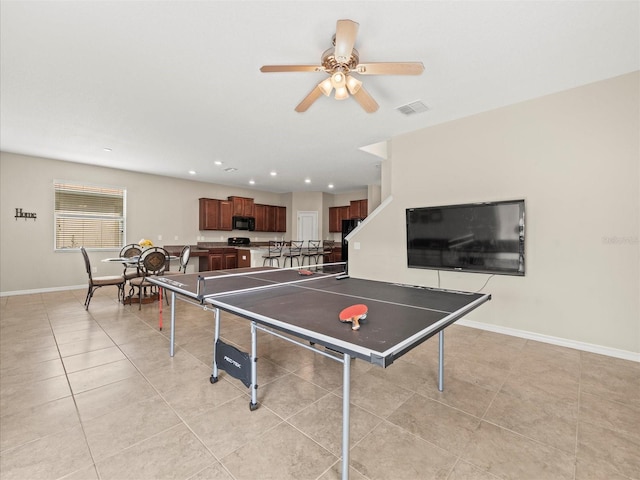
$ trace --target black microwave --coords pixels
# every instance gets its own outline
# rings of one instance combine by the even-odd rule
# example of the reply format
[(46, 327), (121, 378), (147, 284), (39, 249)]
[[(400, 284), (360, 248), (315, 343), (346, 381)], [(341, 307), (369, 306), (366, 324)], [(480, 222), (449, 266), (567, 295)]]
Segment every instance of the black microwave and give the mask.
[(242, 230), (255, 231), (255, 220), (253, 217), (249, 217), (233, 216), (233, 223), (232, 228), (236, 230)]

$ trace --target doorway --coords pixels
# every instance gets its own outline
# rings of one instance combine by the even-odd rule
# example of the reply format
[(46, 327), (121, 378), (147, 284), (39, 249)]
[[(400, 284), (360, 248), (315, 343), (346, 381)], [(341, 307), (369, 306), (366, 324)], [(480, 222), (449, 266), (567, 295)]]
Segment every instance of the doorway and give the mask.
[(319, 240), (320, 238), (318, 232), (318, 211), (298, 211), (297, 216), (297, 239), (306, 241), (311, 240)]

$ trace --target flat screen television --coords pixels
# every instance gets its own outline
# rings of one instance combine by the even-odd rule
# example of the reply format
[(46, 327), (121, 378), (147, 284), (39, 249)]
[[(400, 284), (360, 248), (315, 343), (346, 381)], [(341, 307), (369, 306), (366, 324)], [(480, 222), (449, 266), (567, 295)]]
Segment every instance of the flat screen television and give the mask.
[(409, 268), (420, 268), (523, 276), (525, 272), (525, 200), (506, 201), (427, 207), (406, 209), (407, 256)]

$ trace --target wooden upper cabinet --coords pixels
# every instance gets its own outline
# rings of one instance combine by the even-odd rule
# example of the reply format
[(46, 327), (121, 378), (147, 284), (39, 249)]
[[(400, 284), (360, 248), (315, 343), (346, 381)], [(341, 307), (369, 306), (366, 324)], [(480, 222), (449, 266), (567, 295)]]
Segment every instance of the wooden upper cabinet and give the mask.
[(266, 232), (286, 232), (286, 207), (269, 205), (255, 204), (254, 208), (255, 216), (255, 231)]
[(220, 216), (219, 230), (232, 231), (232, 218), (233, 217), (232, 202), (227, 200), (219, 200)]
[(341, 206), (337, 207), (329, 207), (329, 232), (342, 232), (342, 220), (351, 218), (350, 213), (350, 206)]
[(329, 232), (342, 232), (342, 220), (349, 219), (359, 219), (366, 218), (368, 214), (368, 199), (363, 199), (361, 200), (354, 200), (350, 201), (350, 205), (346, 206), (329, 207)]
[(286, 207), (275, 206), (276, 211), (275, 232), (286, 232)]
[(267, 206), (260, 204), (254, 204), (255, 222), (255, 231), (262, 232), (267, 231), (266, 218), (266, 210)]
[(254, 217), (254, 199), (252, 198), (234, 196), (230, 196), (228, 199), (232, 204), (233, 217), (234, 216)]
[(232, 219), (231, 202), (223, 200), (204, 198), (199, 198), (199, 230), (223, 230), (232, 231)]
[(363, 199), (361, 200), (352, 200), (350, 203), (350, 218), (355, 219), (363, 218), (367, 217), (368, 213), (368, 199)]
[(218, 230), (220, 225), (219, 204), (220, 200), (205, 198), (199, 198), (199, 230)]

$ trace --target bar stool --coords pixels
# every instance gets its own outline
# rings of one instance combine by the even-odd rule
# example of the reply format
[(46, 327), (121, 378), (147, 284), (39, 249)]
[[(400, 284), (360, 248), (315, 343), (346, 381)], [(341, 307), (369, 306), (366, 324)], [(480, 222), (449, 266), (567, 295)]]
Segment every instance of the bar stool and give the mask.
[(263, 255), (263, 266), (266, 266), (267, 262), (269, 263), (269, 266), (273, 266), (272, 264), (274, 260), (275, 260), (279, 268), (279, 260), (282, 254), (282, 248), (283, 248), (282, 244), (275, 241), (269, 241), (268, 251), (267, 255)]
[(295, 258), (298, 266), (300, 266), (300, 260), (302, 253), (302, 248), (304, 241), (292, 241), (288, 245), (288, 249), (284, 255), (284, 267), (286, 267), (287, 259), (289, 259), (291, 268), (293, 266), (293, 259)]
[(313, 260), (313, 264), (317, 264), (319, 260), (321, 240), (309, 240), (307, 248), (302, 255), (302, 265), (304, 265), (305, 259), (308, 259), (308, 265), (312, 265), (312, 258)]

